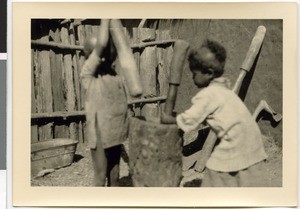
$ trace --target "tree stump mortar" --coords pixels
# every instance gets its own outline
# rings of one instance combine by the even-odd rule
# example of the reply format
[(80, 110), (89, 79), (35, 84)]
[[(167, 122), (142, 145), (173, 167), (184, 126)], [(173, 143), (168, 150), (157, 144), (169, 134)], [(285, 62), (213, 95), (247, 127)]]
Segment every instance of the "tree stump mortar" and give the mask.
[(182, 157), (181, 153), (182, 149), (182, 140), (179, 135), (177, 126), (157, 123), (144, 120), (140, 118), (130, 118), (129, 135), (129, 165), (134, 187), (177, 187), (180, 183), (182, 171)]

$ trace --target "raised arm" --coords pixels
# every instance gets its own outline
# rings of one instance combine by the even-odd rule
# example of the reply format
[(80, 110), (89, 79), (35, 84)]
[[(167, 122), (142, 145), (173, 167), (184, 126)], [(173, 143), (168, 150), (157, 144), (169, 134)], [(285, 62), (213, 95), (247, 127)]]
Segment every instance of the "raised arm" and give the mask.
[(81, 74), (80, 75), (82, 80), (82, 84), (85, 90), (86, 89), (87, 89), (91, 81), (94, 77), (94, 75), (102, 60), (101, 58), (102, 54), (108, 43), (109, 37), (109, 24), (110, 20), (108, 19), (102, 19), (101, 21), (101, 25), (98, 32), (97, 36), (90, 37), (86, 42), (84, 46), (84, 52), (86, 56), (86, 60), (81, 70)]
[(100, 58), (102, 54), (108, 43), (109, 37), (109, 28), (110, 20), (108, 19), (101, 19), (101, 23), (100, 28), (98, 32), (97, 38), (97, 42), (94, 50), (95, 50), (96, 53)]

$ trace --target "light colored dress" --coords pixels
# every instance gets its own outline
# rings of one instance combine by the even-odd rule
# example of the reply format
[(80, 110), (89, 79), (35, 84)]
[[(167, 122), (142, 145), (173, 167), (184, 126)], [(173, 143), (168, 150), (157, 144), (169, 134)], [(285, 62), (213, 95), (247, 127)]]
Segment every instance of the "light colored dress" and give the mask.
[(95, 75), (97, 69), (100, 65), (101, 61), (97, 54), (93, 51), (82, 68), (81, 73), (82, 85), (86, 91), (85, 100), (85, 109), (87, 122), (88, 145), (91, 149), (95, 149), (97, 140), (101, 140), (104, 149), (118, 145), (126, 141), (128, 129), (127, 108), (127, 102), (123, 79), (117, 75), (106, 74), (104, 75)]

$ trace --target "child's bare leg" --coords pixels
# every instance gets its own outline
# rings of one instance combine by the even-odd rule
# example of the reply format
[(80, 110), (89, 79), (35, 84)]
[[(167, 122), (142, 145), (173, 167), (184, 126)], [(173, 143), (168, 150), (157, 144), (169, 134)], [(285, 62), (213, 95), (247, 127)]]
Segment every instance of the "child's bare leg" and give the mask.
[(107, 169), (108, 185), (111, 186), (119, 186), (119, 165), (121, 154), (121, 145), (117, 145), (108, 149), (106, 149), (106, 154), (108, 161)]
[(97, 140), (97, 145), (96, 149), (91, 149), (91, 154), (93, 163), (94, 171), (94, 185), (97, 186), (105, 186), (106, 175), (107, 171), (107, 160), (104, 149), (103, 150), (102, 144), (100, 140)]

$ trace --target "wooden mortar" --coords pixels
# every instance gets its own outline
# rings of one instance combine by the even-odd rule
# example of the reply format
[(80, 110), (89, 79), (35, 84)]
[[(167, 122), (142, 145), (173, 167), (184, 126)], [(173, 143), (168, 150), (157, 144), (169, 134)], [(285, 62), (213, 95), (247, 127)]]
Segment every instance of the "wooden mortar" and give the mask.
[(177, 187), (180, 183), (182, 171), (182, 157), (181, 153), (182, 149), (182, 140), (179, 134), (177, 125), (162, 124), (154, 122), (146, 121), (141, 118), (130, 117), (129, 134), (129, 165), (134, 187)]

